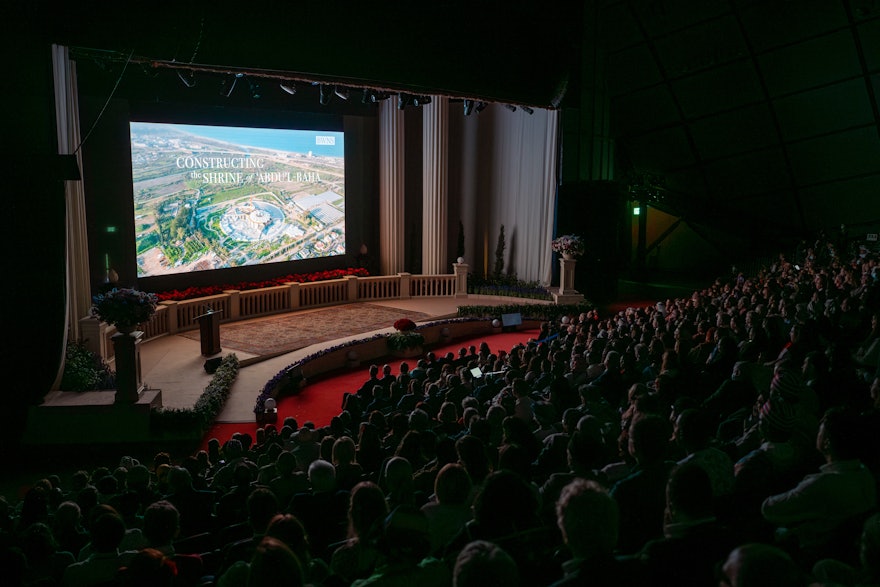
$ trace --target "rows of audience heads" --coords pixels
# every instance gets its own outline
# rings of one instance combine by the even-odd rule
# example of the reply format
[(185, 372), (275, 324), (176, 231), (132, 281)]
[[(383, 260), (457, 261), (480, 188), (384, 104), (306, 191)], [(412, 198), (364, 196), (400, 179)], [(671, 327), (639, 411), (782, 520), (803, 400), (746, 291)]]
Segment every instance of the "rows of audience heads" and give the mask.
[(880, 291), (877, 256), (863, 247), (841, 255), (844, 248), (821, 237), (749, 275), (734, 271), (690, 295), (601, 315), (595, 309), (542, 324), (537, 337), (504, 350), (486, 342), (439, 356), (429, 353), (401, 366), (369, 365), (360, 388), (340, 390), (340, 411), (325, 427), (287, 417), (256, 431), (208, 441), (206, 449), (181, 457), (160, 451), (143, 461), (132, 456), (64, 478), (49, 473), (14, 502), (0, 501), (3, 585), (53, 586), (343, 586), (418, 585), (422, 587), (610, 585), (851, 586), (880, 585), (880, 519), (876, 499), (880, 474)]

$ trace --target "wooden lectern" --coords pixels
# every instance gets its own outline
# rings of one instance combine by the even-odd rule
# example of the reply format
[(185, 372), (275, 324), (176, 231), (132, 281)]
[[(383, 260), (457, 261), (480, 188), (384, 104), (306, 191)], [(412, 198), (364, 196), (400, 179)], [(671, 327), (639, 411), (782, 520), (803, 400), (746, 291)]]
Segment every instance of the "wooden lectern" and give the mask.
[(201, 353), (204, 356), (210, 356), (221, 352), (219, 327), (222, 310), (215, 311), (210, 310), (196, 318), (200, 325), (200, 331)]

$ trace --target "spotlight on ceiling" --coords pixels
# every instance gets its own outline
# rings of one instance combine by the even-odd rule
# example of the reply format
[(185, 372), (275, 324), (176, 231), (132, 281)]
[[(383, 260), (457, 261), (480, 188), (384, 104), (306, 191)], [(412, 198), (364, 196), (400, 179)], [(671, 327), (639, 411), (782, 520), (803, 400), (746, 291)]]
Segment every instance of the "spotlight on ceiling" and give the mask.
[(431, 96), (413, 96), (412, 101), (413, 106), (420, 106), (426, 104), (431, 103)]
[(464, 99), (463, 104), (464, 116), (469, 116), (473, 111), (475, 106), (474, 101), (469, 99)]
[(412, 105), (413, 101), (412, 97), (408, 95), (403, 93), (399, 93), (398, 96), (397, 108), (402, 111), (408, 105)]
[(328, 85), (320, 85), (319, 92), (319, 103), (322, 105), (326, 105), (330, 102), (331, 96), (331, 91)]
[(240, 73), (232, 74), (224, 78), (222, 83), (220, 92), (223, 97), (229, 98), (232, 94), (236, 86), (238, 81), (244, 75)]
[(257, 81), (250, 78), (248, 78), (248, 83), (250, 91), (252, 98), (257, 99), (261, 98), (261, 87)]
[(475, 108), (474, 108), (477, 113), (479, 113), (486, 109), (489, 103), (482, 101), (476, 103)]
[(516, 110), (516, 106), (509, 104), (505, 104), (505, 108), (506, 108), (512, 112), (515, 112)]
[(531, 115), (535, 112), (534, 111), (531, 107), (525, 106), (520, 106), (520, 108), (528, 114)]
[(194, 76), (194, 72), (191, 70), (183, 71), (185, 70), (178, 70), (177, 75), (182, 82), (187, 88), (191, 88), (196, 85), (196, 81)]
[(297, 90), (296, 91), (296, 86), (292, 83), (280, 82), (279, 87), (285, 92), (291, 95), (295, 95)]
[(376, 91), (371, 91), (370, 98), (371, 102), (376, 103), (383, 100), (387, 99), (391, 96), (386, 92)]
[(349, 100), (349, 90), (346, 88), (337, 86), (334, 92), (336, 96), (343, 100)]

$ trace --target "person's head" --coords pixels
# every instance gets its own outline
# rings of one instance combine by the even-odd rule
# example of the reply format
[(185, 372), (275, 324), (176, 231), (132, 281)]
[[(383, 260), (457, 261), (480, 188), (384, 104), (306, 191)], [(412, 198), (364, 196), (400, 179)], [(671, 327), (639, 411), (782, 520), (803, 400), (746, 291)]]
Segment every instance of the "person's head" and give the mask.
[(817, 449), (830, 461), (857, 459), (862, 449), (860, 440), (861, 424), (858, 414), (852, 410), (844, 407), (839, 406), (828, 409), (822, 418), (817, 436)]
[(309, 465), (308, 476), (313, 493), (317, 493), (331, 491), (336, 488), (335, 469), (331, 463), (321, 459), (317, 459)]
[(719, 586), (728, 587), (802, 587), (805, 583), (803, 575), (797, 565), (786, 552), (775, 546), (762, 543), (746, 543), (732, 550), (720, 569)]
[(171, 544), (178, 534), (180, 529), (180, 516), (176, 507), (165, 499), (151, 504), (144, 511), (143, 533), (150, 544), (154, 547), (159, 547)]
[(865, 521), (860, 541), (860, 551), (859, 556), (862, 567), (868, 577), (876, 581), (880, 578), (880, 513), (876, 513), (871, 516)]
[(487, 536), (502, 536), (514, 530), (524, 531), (537, 523), (538, 500), (530, 484), (519, 475), (507, 470), (498, 470), (489, 474), (474, 502), (474, 520), (488, 532)]
[(305, 584), (303, 564), (291, 549), (279, 539), (269, 536), (264, 536), (253, 554), (248, 572), (247, 587), (301, 587)]
[(456, 505), (460, 506), (466, 504), (470, 496), (473, 485), (467, 470), (460, 464), (456, 463), (448, 463), (442, 467), (435, 478), (434, 491), (438, 503), (446, 505)]
[(673, 522), (681, 522), (708, 518), (714, 516), (714, 497), (711, 482), (708, 474), (704, 468), (695, 462), (690, 461), (675, 467), (671, 473), (666, 486), (666, 503), (667, 519)]
[(467, 544), (459, 553), (456, 559), (453, 571), (453, 587), (517, 587), (519, 583), (519, 572), (515, 561), (507, 552), (497, 545), (491, 542), (483, 540), (476, 540)]
[(356, 453), (356, 446), (353, 440), (347, 436), (342, 436), (334, 441), (332, 452), (332, 461), (334, 465), (348, 465), (355, 461)]
[(177, 564), (170, 558), (155, 548), (146, 548), (141, 550), (131, 558), (126, 566), (120, 568), (118, 575), (118, 584), (124, 587), (173, 587), (178, 573)]
[(121, 516), (110, 508), (108, 509), (98, 509), (98, 513), (89, 526), (89, 532), (94, 550), (99, 553), (111, 553), (116, 551), (126, 532), (126, 528)]
[(619, 514), (617, 504), (604, 488), (594, 481), (578, 478), (564, 487), (556, 504), (557, 523), (564, 541), (574, 556), (585, 558), (597, 555), (608, 555), (612, 553), (617, 543), (619, 528)]
[(670, 427), (668, 421), (659, 415), (651, 414), (641, 415), (634, 419), (630, 426), (629, 433), (629, 452), (639, 463), (655, 463), (663, 460), (667, 452), (670, 435)]
[(306, 563), (310, 560), (309, 543), (307, 534), (305, 528), (300, 520), (295, 516), (291, 514), (282, 514), (280, 513), (273, 516), (266, 529), (266, 536), (270, 536), (280, 540), (294, 552), (302, 563)]
[(677, 418), (675, 424), (675, 437), (680, 446), (688, 454), (695, 452), (708, 446), (712, 438), (713, 430), (713, 423), (706, 411), (696, 408), (687, 408), (680, 413)]
[(349, 526), (348, 533), (350, 538), (365, 536), (379, 524), (388, 514), (388, 506), (383, 490), (376, 484), (370, 481), (362, 481), (353, 488), (350, 496), (349, 517)]
[(264, 532), (269, 522), (280, 510), (277, 498), (273, 492), (267, 488), (263, 487), (258, 487), (251, 492), (248, 497), (246, 503), (248, 518), (251, 527), (256, 532)]
[(408, 561), (412, 563), (417, 563), (430, 553), (430, 540), (428, 520), (424, 512), (412, 505), (399, 505), (392, 510), (384, 520), (382, 528), (382, 534), (378, 543), (379, 549), (391, 564), (401, 561)]

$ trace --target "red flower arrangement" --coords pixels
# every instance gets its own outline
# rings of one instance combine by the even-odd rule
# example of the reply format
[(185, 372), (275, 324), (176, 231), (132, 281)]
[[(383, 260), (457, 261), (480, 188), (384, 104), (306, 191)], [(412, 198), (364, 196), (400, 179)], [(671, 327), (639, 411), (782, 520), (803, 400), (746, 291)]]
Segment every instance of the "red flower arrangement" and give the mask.
[(188, 299), (203, 297), (219, 294), (228, 290), (236, 290), (243, 291), (276, 286), (291, 282), (306, 283), (336, 279), (351, 275), (362, 277), (369, 277), (369, 272), (363, 268), (350, 268), (346, 269), (338, 269), (302, 274), (291, 274), (267, 280), (248, 282), (240, 282), (236, 284), (229, 284), (195, 287), (191, 287), (181, 290), (173, 290), (157, 293), (158, 301), (180, 301)]
[(416, 325), (411, 319), (407, 318), (401, 318), (394, 322), (393, 326), (396, 330), (401, 331), (410, 331), (416, 329)]

